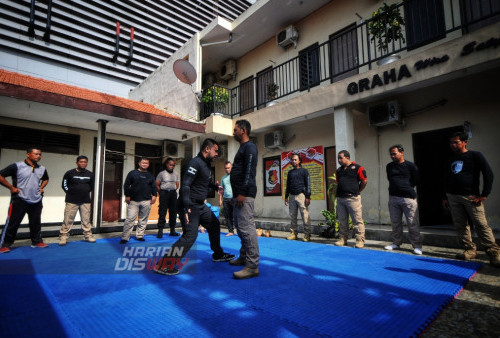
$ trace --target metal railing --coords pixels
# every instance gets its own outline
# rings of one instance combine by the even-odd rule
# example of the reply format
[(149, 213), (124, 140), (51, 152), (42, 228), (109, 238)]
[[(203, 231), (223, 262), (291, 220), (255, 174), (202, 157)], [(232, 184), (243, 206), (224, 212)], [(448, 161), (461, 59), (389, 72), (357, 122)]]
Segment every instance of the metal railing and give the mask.
[[(401, 27), (402, 37), (396, 38), (396, 32), (386, 25), (382, 33), (390, 37), (386, 45), (379, 47), (380, 41), (374, 34), (374, 22), (383, 18), (383, 13), (358, 24), (354, 24), (331, 36), (327, 42), (314, 45), (300, 52), (298, 56), (263, 72), (233, 88), (226, 88), (216, 84), (211, 89), (222, 91), (227, 94), (221, 102), (208, 101), (201, 104), (200, 119), (204, 119), (211, 114), (221, 114), (231, 118), (243, 115), (264, 107), (274, 100), (304, 91), (308, 91), (326, 81), (332, 83), (359, 73), (364, 67), (364, 71), (372, 69), (375, 63), (390, 55), (399, 53), (404, 50), (412, 50), (446, 37), (449, 33), (459, 30), (465, 33), (500, 20), (500, 2), (496, 0), (445, 0), (441, 1), (429, 0), (414, 0), (395, 5), (393, 9), (399, 11), (404, 23)], [(274, 97), (269, 97), (268, 84), (276, 84), (278, 88)]]

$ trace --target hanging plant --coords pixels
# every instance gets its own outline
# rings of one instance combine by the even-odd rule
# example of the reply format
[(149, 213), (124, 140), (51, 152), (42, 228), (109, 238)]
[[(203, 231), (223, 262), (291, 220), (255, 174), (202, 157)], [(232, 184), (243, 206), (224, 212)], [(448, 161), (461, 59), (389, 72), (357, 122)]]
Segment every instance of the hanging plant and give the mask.
[(267, 84), (267, 93), (268, 99), (272, 100), (276, 98), (279, 87), (276, 83), (272, 82)]
[(371, 36), (371, 41), (376, 42), (379, 50), (383, 52), (387, 51), (389, 45), (393, 40), (396, 41), (400, 39), (405, 44), (405, 39), (402, 28), (405, 24), (404, 19), (401, 14), (398, 4), (389, 5), (385, 2), (381, 7), (372, 13), (372, 19), (368, 25), (368, 29)]

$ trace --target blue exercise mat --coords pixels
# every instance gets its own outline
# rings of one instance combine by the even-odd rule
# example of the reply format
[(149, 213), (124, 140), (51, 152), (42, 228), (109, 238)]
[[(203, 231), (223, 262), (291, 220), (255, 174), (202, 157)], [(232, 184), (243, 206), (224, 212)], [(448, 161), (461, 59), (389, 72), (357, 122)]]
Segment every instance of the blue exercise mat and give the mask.
[[(260, 277), (246, 280), (234, 280), (231, 274), (241, 268), (213, 262), (207, 234), (199, 234), (196, 244), (181, 262), (185, 264), (177, 276), (165, 276), (153, 273), (151, 269), (177, 238), (167, 236), (161, 239), (146, 235), (146, 242), (131, 241), (121, 246), (118, 238), (99, 240), (94, 244), (83, 242), (70, 242), (62, 248), (53, 243), (48, 249), (16, 248), (9, 253), (0, 255), (0, 336), (5, 337), (44, 336), (49, 337), (166, 337), (312, 337), (316, 336), (383, 337), (406, 337), (419, 335), (458, 293), (479, 268), (481, 264), (386, 252), (260, 237)], [(240, 244), (238, 236), (226, 237), (220, 235), (224, 251), (237, 254)]]

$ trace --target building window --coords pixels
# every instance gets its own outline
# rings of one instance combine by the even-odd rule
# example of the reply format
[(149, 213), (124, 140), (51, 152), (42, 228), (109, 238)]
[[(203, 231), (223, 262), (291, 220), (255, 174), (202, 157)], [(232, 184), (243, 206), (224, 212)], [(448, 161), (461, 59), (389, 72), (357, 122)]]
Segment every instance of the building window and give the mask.
[(408, 50), (414, 49), (445, 37), (445, 23), (443, 2), (434, 0), (410, 0), (404, 2), (404, 11), (405, 13), (407, 46)]
[(267, 88), (269, 84), (274, 82), (273, 79), (273, 75), (272, 66), (262, 71), (257, 74), (257, 105), (258, 109), (264, 108), (266, 104), (270, 99), (267, 94)]
[(319, 85), (320, 81), (319, 76), (319, 47), (317, 42), (299, 53), (300, 80), (300, 90), (306, 90), (312, 87)]
[(4, 125), (0, 125), (0, 140), (1, 148), (4, 148), (20, 150), (25, 150), (30, 147), (35, 146), (39, 147), (42, 152), (60, 153), (64, 154), (75, 155), (79, 154), (80, 135), (55, 132), (43, 130)]
[(240, 91), (239, 104), (240, 108), (239, 110), (241, 115), (247, 114), (253, 111), (254, 103), (253, 105), (254, 99), (253, 76), (252, 76), (245, 79), (240, 82)]
[(465, 29), (466, 32), (472, 32), (481, 28), (492, 24), (496, 22), (500, 21), (500, 1), (496, 0), (461, 0), (461, 4)]
[(355, 23), (337, 32), (330, 36), (329, 43), (330, 67), (331, 79), (331, 83), (344, 79), (353, 75), (358, 74), (358, 46), (356, 29), (356, 25)]

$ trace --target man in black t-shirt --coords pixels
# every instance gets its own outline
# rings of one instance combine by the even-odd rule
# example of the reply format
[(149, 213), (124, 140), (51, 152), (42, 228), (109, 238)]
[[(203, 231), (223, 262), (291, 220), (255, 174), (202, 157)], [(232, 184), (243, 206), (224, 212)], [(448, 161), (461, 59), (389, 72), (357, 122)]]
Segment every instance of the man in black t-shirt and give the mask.
[(392, 162), (387, 164), (386, 168), (387, 178), (389, 181), (389, 209), (392, 226), (392, 239), (393, 243), (385, 247), (386, 250), (390, 250), (399, 249), (403, 241), (403, 235), (402, 216), (405, 215), (409, 236), (409, 240), (414, 249), (413, 253), (417, 255), (422, 255), (422, 243), (420, 233), (418, 217), (418, 207), (416, 198), (417, 194), (414, 188), (418, 183), (418, 170), (415, 164), (404, 159), (404, 149), (402, 145), (398, 144), (388, 148)]
[[(443, 199), (443, 208), (449, 208), (457, 234), (464, 248), (464, 252), (457, 255), (457, 259), (469, 260), (477, 257), (477, 249), (475, 244), (472, 240), (471, 229), (467, 219), (471, 219), (480, 241), (486, 252), (490, 257), (490, 261), (493, 266), (500, 267), (500, 248), (496, 243), (492, 229), (488, 226), (483, 203), (491, 192), (493, 180), (493, 173), (486, 159), (480, 152), (470, 151), (466, 148), (468, 137), (464, 132), (455, 132), (450, 138), (450, 146), (454, 154), (449, 160), (445, 174), (445, 195)], [(479, 190), (480, 173), (483, 177), (483, 188), (481, 194)]]
[(60, 236), (59, 246), (66, 246), (77, 212), (80, 211), (81, 225), (83, 232), (85, 241), (92, 243), (96, 242), (91, 230), (90, 215), (91, 204), (90, 193), (93, 189), (94, 183), (94, 177), (93, 173), (86, 169), (88, 162), (88, 158), (83, 155), (79, 155), (76, 160), (77, 168), (67, 171), (63, 177), (62, 184), (62, 189), (66, 192), (65, 202), (64, 219), (60, 231)]
[(286, 186), (284, 203), (289, 206), (289, 211), (291, 219), (291, 235), (286, 239), (290, 240), (294, 240), (298, 239), (297, 224), (297, 220), (298, 212), (300, 212), (304, 225), (304, 241), (306, 242), (310, 241), (311, 231), (311, 223), (308, 208), (310, 202), (311, 188), (309, 172), (301, 166), (301, 159), (299, 154), (293, 154), (290, 159), (293, 167), (288, 173)]
[(348, 235), (348, 218), (351, 216), (355, 232), (356, 241), (355, 248), (363, 248), (365, 240), (365, 231), (364, 222), (362, 218), (362, 208), (360, 192), (367, 186), (367, 179), (366, 170), (360, 165), (350, 160), (350, 154), (347, 150), (343, 150), (338, 153), (338, 162), (340, 166), (336, 171), (336, 180), (338, 184), (336, 193), (337, 201), (337, 213), (339, 221), (339, 232), (340, 236), (339, 241), (333, 243), (338, 246), (343, 246), (347, 245)]
[(136, 230), (136, 240), (141, 241), (145, 241), (144, 237), (151, 206), (155, 203), (157, 195), (157, 187), (155, 178), (148, 170), (150, 163), (149, 159), (142, 157), (138, 163), (138, 169), (130, 171), (127, 176), (124, 185), (125, 201), (127, 205), (127, 217), (124, 223), (120, 244), (126, 244), (129, 240), (135, 221), (139, 216), (138, 224)]

